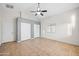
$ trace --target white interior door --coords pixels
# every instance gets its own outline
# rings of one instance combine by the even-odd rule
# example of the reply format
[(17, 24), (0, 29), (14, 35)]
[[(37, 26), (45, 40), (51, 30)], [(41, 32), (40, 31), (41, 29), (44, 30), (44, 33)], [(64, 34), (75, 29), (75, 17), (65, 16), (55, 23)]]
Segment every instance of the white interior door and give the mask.
[(39, 37), (40, 37), (40, 25), (38, 24), (34, 24), (34, 38)]
[(31, 24), (29, 23), (21, 23), (21, 41), (26, 40), (31, 38)]

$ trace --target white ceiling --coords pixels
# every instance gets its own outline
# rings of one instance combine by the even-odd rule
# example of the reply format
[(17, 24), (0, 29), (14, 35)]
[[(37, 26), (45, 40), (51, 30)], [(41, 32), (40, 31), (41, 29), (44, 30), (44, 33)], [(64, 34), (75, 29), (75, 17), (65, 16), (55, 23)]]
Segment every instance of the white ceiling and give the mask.
[[(38, 3), (17, 3), (13, 4), (15, 3), (10, 3), (10, 5), (13, 5), (15, 10), (22, 11), (31, 16), (33, 16), (37, 18), (41, 18), (39, 17), (43, 18), (43, 17), (56, 15), (60, 13), (62, 13), (69, 10), (79, 7), (79, 4), (77, 3), (42, 3), (40, 4), (41, 8), (42, 9), (46, 9), (47, 11), (47, 13), (44, 13), (44, 16), (34, 16), (34, 13), (29, 12), (32, 10), (36, 10), (37, 4)], [(5, 8), (5, 4), (6, 6), (5, 2), (4, 4), (0, 4), (1, 5)]]

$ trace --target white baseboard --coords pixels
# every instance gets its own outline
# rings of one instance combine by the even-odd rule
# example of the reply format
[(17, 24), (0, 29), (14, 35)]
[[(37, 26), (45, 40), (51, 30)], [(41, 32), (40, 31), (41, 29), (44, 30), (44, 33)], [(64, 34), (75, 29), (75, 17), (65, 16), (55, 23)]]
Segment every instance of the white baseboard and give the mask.
[(59, 40), (56, 38), (44, 37), (42, 38), (44, 38), (57, 41), (69, 44), (79, 46), (79, 44), (78, 44), (74, 42), (73, 43), (69, 41), (68, 43), (68, 41), (64, 41), (59, 39)]
[(3, 43), (12, 42), (16, 40), (8, 40), (6, 41), (2, 41), (2, 45)]
[(17, 41), (17, 43), (20, 43), (22, 41)]

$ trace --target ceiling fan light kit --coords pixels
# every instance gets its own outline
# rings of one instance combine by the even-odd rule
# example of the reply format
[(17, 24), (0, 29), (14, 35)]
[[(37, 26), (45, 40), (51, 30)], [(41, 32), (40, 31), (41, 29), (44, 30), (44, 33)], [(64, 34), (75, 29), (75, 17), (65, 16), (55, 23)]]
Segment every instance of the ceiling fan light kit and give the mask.
[(41, 10), (40, 7), (40, 3), (38, 3), (37, 10), (35, 11), (30, 11), (36, 14), (35, 15), (35, 16), (39, 15), (43, 16), (43, 12), (47, 12), (47, 10)]

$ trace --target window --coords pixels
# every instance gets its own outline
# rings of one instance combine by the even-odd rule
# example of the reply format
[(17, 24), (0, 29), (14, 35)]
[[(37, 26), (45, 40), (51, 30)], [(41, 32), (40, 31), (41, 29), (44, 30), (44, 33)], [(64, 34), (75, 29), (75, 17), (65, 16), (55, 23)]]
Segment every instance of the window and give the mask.
[(50, 32), (54, 33), (56, 30), (56, 24), (51, 24), (49, 25), (48, 26), (48, 32)]

